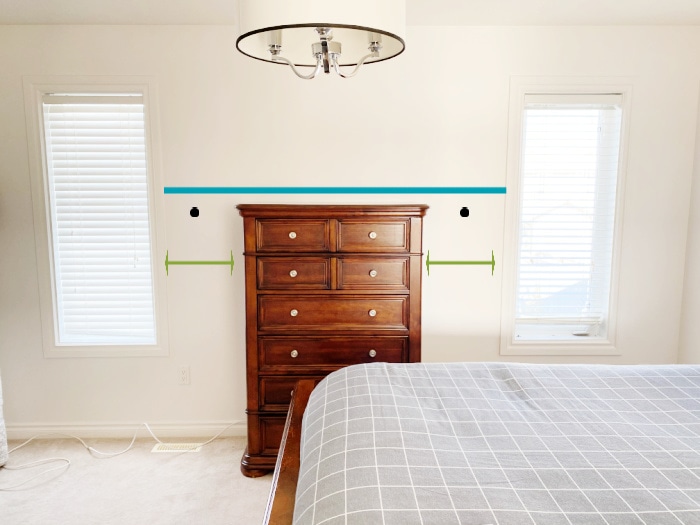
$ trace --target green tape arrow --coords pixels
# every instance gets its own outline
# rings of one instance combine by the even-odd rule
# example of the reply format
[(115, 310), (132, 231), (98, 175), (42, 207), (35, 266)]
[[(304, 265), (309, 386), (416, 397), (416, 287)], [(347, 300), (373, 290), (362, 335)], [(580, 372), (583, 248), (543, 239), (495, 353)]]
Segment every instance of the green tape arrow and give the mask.
[(493, 249), (492, 254), (491, 260), (481, 261), (430, 261), (430, 252), (428, 251), (426, 259), (426, 265), (428, 276), (430, 275), (430, 266), (433, 265), (491, 265), (492, 275), (494, 274), (495, 263), (495, 259)]
[(234, 262), (232, 250), (230, 256), (230, 260), (226, 261), (173, 261), (169, 260), (168, 250), (166, 252), (165, 265), (166, 271), (166, 275), (170, 274), (169, 273), (169, 266), (172, 265), (230, 265), (231, 271), (230, 270), (231, 276), (233, 272)]

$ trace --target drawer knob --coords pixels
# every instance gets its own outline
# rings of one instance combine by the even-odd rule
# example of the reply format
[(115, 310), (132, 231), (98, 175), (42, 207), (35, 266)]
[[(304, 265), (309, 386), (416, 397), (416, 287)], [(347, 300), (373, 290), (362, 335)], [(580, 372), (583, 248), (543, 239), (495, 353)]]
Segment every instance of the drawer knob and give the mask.
[(370, 239), (376, 239), (377, 237), (377, 233), (374, 231), (370, 231), (368, 235)]
[(368, 315), (371, 317), (375, 317), (377, 314), (376, 310), (372, 309), (370, 311), (369, 309)]
[(293, 317), (296, 317), (298, 314), (299, 313), (297, 309), (293, 309), (290, 311), (290, 315)]
[(294, 358), (298, 357), (299, 353), (296, 349), (293, 349), (290, 354), (292, 358)]
[(378, 274), (379, 273), (375, 270), (373, 269), (369, 271), (369, 276), (373, 278), (377, 276)]
[(290, 277), (294, 278), (295, 277), (299, 274), (298, 273), (296, 270), (291, 270), (289, 273)]
[(370, 349), (368, 355), (373, 358), (376, 357), (377, 353), (375, 349)]
[(290, 239), (295, 239), (297, 237), (297, 233), (293, 231), (292, 231), (288, 233)]

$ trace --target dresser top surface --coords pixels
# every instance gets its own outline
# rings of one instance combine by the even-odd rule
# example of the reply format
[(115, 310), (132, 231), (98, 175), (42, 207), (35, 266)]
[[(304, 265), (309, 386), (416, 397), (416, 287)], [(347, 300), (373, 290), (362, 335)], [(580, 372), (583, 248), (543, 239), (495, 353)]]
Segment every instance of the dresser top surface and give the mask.
[(375, 204), (355, 205), (283, 204), (241, 204), (236, 207), (242, 216), (251, 216), (269, 218), (304, 217), (312, 218), (321, 217), (343, 217), (402, 216), (424, 216), (429, 206), (422, 204), (408, 205), (404, 204), (392, 205), (379, 205)]

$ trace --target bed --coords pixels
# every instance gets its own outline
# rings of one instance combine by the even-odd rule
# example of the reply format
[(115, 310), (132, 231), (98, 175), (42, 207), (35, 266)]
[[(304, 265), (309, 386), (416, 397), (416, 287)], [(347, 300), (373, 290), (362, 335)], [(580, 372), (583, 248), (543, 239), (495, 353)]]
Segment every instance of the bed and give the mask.
[(682, 365), (655, 366), (539, 365), (504, 363), (396, 364), (379, 363), (347, 367), (329, 375), (318, 385), (300, 383), (294, 393), (265, 520), (275, 525), (392, 524), (520, 525), (525, 524), (700, 524), (700, 366)]

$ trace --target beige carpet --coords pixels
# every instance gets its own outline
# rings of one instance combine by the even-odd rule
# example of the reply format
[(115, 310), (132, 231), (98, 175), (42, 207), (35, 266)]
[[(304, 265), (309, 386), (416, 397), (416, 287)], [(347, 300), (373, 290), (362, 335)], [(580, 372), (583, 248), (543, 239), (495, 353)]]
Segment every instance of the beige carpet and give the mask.
[[(199, 452), (151, 453), (155, 442), (151, 439), (137, 440), (132, 451), (110, 459), (97, 459), (76, 440), (60, 439), (35, 441), (11, 454), (7, 467), (51, 457), (64, 457), (72, 461), (69, 467), (41, 477), (14, 491), (0, 491), (0, 522), (4, 525), (180, 525), (251, 525), (260, 523), (264, 513), (271, 481), (270, 475), (254, 479), (244, 477), (240, 472), (239, 463), (246, 439), (229, 437), (216, 439)], [(60, 463), (55, 463), (26, 470), (0, 469), (0, 488), (19, 484)], [(87, 444), (102, 452), (117, 452), (125, 449), (131, 440), (100, 440), (85, 440)], [(162, 439), (167, 442), (197, 441), (182, 439)], [(10, 450), (21, 442), (9, 442)]]

